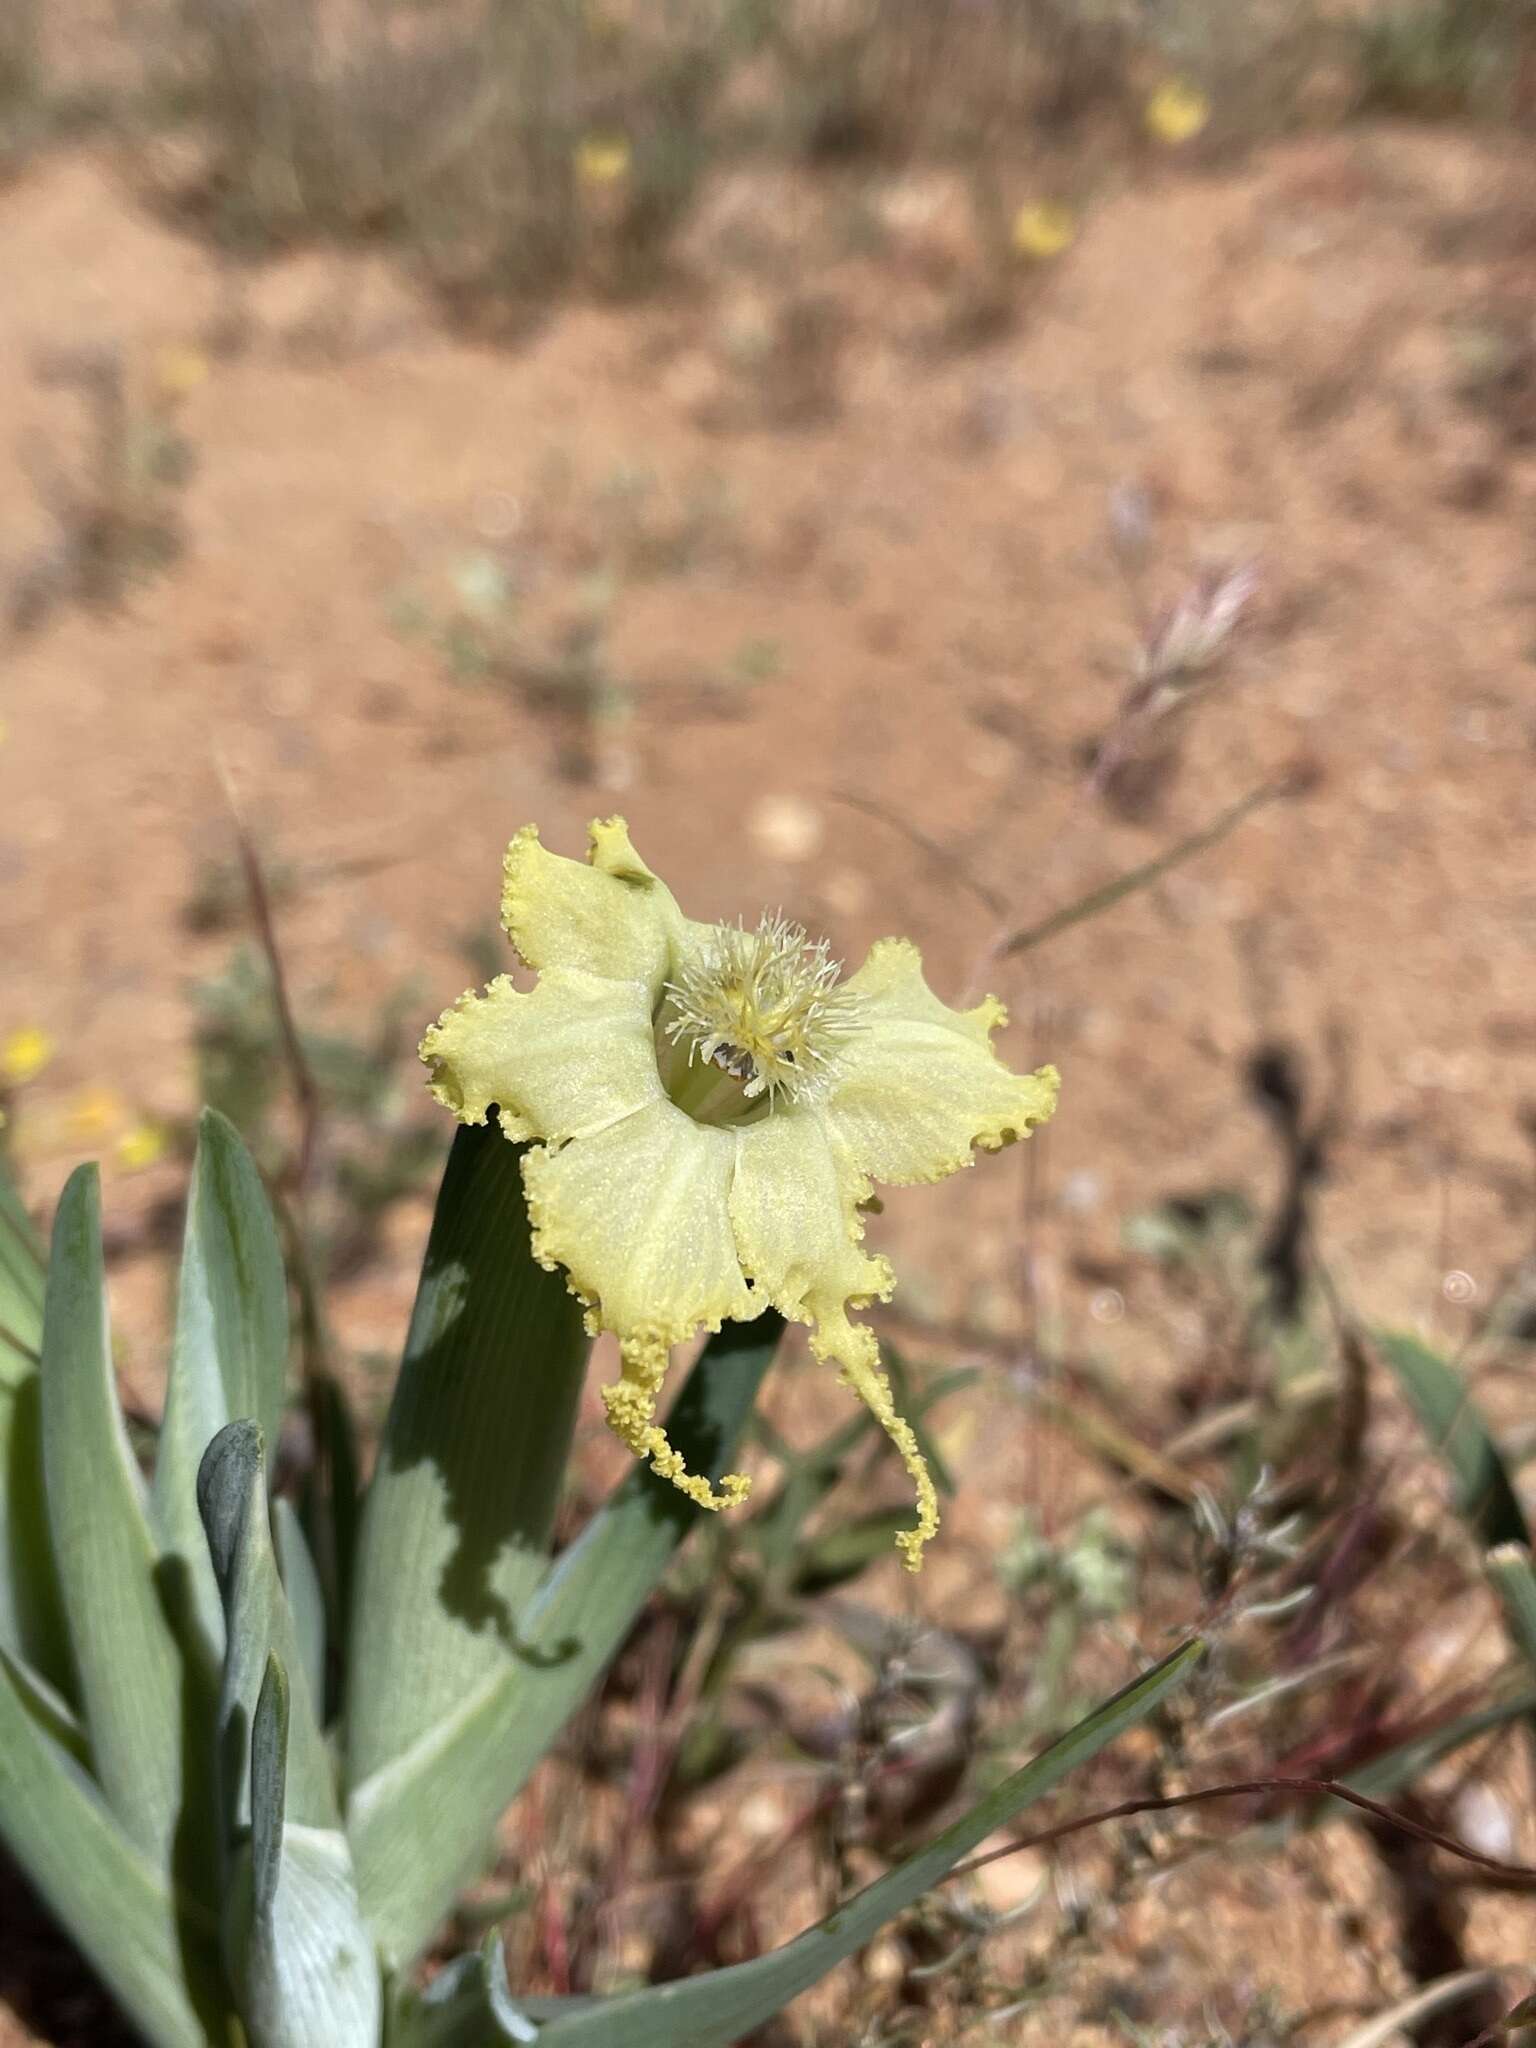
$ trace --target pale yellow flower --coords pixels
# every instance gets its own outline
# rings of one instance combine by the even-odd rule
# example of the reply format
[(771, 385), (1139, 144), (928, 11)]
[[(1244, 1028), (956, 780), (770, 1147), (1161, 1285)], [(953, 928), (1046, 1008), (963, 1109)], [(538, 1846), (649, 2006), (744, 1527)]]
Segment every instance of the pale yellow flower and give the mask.
[(939, 1522), (936, 1494), (910, 1425), (897, 1413), (872, 1330), (848, 1317), (894, 1288), (890, 1263), (863, 1250), (863, 1215), (875, 1182), (934, 1182), (1023, 1135), (1053, 1112), (1059, 1083), (1053, 1068), (1017, 1077), (996, 1058), (989, 1039), (1006, 1014), (993, 998), (967, 1013), (950, 1010), (928, 990), (915, 945), (882, 939), (846, 980), (823, 943), (774, 915), (753, 929), (691, 922), (633, 848), (623, 819), (592, 824), (588, 865), (549, 854), (529, 826), (507, 852), (501, 916), (510, 938), (539, 981), (525, 994), (504, 975), (448, 1010), (421, 1042), (435, 1096), (464, 1123), (483, 1123), (496, 1103), (505, 1135), (529, 1146), (521, 1163), (536, 1256), (586, 1303), (588, 1330), (619, 1336), (623, 1375), (603, 1393), (611, 1425), (629, 1446), (704, 1507), (733, 1506), (748, 1490), (742, 1474), (726, 1475), (717, 1492), (686, 1468), (654, 1417), (671, 1347), (770, 1307), (810, 1328), (813, 1349), (870, 1408), (901, 1454), (918, 1492), (918, 1523), (897, 1539), (912, 1570)]
[(183, 343), (166, 346), (156, 356), (154, 364), (155, 381), (161, 393), (168, 398), (182, 399), (202, 387), (212, 374), (208, 354), (195, 346)]
[(622, 135), (596, 135), (584, 139), (575, 150), (575, 162), (578, 178), (582, 184), (597, 188), (615, 185), (627, 177), (631, 168), (632, 154), (629, 142)]
[(1208, 125), (1211, 111), (1210, 104), (1205, 94), (1187, 80), (1175, 78), (1166, 81), (1150, 96), (1144, 111), (1145, 126), (1155, 139), (1171, 146), (1178, 146), (1194, 138)]
[(1039, 202), (1022, 206), (1015, 215), (1012, 228), (1012, 244), (1018, 254), (1035, 261), (1048, 261), (1062, 254), (1076, 239), (1078, 225), (1075, 213), (1065, 205), (1049, 202)]
[(71, 1139), (84, 1142), (96, 1140), (110, 1133), (124, 1116), (124, 1106), (120, 1098), (109, 1088), (97, 1085), (82, 1089), (72, 1099), (66, 1112), (66, 1128)]
[(20, 1086), (30, 1081), (51, 1062), (55, 1049), (50, 1033), (35, 1024), (14, 1030), (0, 1042), (0, 1078), (11, 1085)]
[(117, 1164), (127, 1172), (138, 1172), (152, 1167), (164, 1157), (168, 1148), (168, 1136), (163, 1127), (148, 1121), (134, 1124), (118, 1138), (114, 1151)]

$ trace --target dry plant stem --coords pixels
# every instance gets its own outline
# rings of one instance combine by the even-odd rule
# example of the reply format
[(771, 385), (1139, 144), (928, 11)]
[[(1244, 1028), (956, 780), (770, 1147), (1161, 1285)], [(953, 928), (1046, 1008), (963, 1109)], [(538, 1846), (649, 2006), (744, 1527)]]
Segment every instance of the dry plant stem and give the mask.
[[(1020, 1317), (1021, 1349), (1024, 1363), (1040, 1381), (1049, 1383), (1056, 1378), (1060, 1366), (1055, 1356), (1044, 1356), (1040, 1342), (1041, 1300), (1041, 1257), (1040, 1240), (1045, 1182), (1049, 1160), (1048, 1133), (1042, 1132), (1039, 1142), (1025, 1150), (1018, 1178), (1019, 1214), (1019, 1237), (1015, 1276)], [(1031, 1443), (1032, 1489), (1048, 1511), (1050, 1505), (1040, 1485), (1042, 1475), (1039, 1444)], [(1038, 1017), (1034, 1036), (1037, 1043), (1041, 1036)], [(1040, 1389), (1049, 1398), (1048, 1383)]]
[(832, 800), (886, 825), (920, 849), (937, 868), (969, 890), (995, 918), (1006, 918), (1009, 904), (1005, 897), (973, 873), (964, 860), (897, 812), (870, 799), (847, 790), (835, 790), (830, 793)]
[(1061, 1427), (1081, 1443), (1119, 1467), (1133, 1479), (1185, 1504), (1192, 1503), (1199, 1495), (1199, 1484), (1168, 1456), (1147, 1445), (1109, 1419), (1083, 1407), (1052, 1390), (1038, 1388), (1030, 1391), (1030, 1405), (1047, 1419)]
[(1482, 1854), (1446, 1834), (1411, 1819), (1333, 1779), (1282, 1776), (1251, 1779), (1174, 1794), (1132, 1799), (1021, 1838), (1003, 1847), (956, 1866), (941, 1882), (947, 1882), (970, 1874), (1008, 1855), (1047, 1846), (1108, 1822), (1177, 1809), (1217, 1800), (1277, 1793), (1336, 1799), (1365, 1813), (1385, 1826), (1441, 1849), (1497, 1879), (1502, 1886), (1523, 1891), (1536, 1889), (1536, 1867), (1511, 1863)]
[(320, 1093), (298, 1031), (277, 936), (270, 895), (255, 844), (247, 826), (226, 764), (219, 758), (215, 763), (230, 809), (240, 863), (258, 943), (267, 964), (282, 1043), (300, 1118), (299, 1143), (292, 1167), (284, 1177), (290, 1182), (289, 1201), (284, 1204), (300, 1301), (302, 1345), (306, 1384), (317, 1387), (326, 1367), (328, 1351), (318, 1277), (314, 1269), (307, 1226), (308, 1197), (319, 1147), (322, 1113)]
[(669, 1736), (674, 1748), (681, 1743), (701, 1698), (731, 1613), (733, 1594), (729, 1580), (721, 1574), (712, 1584), (699, 1621), (684, 1656), (668, 1713)]
[(667, 1691), (675, 1654), (678, 1629), (676, 1619), (670, 1617), (659, 1627), (649, 1648), (640, 1703), (641, 1721), (631, 1756), (624, 1823), (603, 1877), (603, 1896), (598, 1915), (612, 1918), (629, 1883), (632, 1851), (651, 1825), (675, 1763), (679, 1726), (675, 1715), (668, 1712)]
[(788, 1822), (770, 1844), (748, 1856), (726, 1882), (714, 1903), (700, 1910), (692, 1936), (693, 1953), (700, 1955), (712, 1954), (723, 1930), (745, 1908), (766, 1874), (778, 1864), (796, 1842), (804, 1838), (833, 1811), (842, 1795), (842, 1787), (836, 1783), (828, 1785), (814, 1801)]
[(1296, 770), (1255, 787), (1207, 824), (1157, 855), (1034, 924), (997, 933), (984, 950), (969, 980), (974, 988), (996, 963), (1030, 950), (1075, 925), (1107, 910), (1124, 898), (1143, 889), (1217, 843), (1258, 810), (1274, 802), (1294, 800), (1307, 787), (1307, 776)]
[(302, 1220), (318, 1143), (321, 1114), (320, 1093), (302, 1046), (293, 1011), (273, 917), (270, 896), (255, 845), (244, 819), (227, 765), (220, 759), (216, 764), (231, 814), (240, 862), (258, 939), (271, 976), (274, 1005), (300, 1116), (299, 1145), (292, 1170), (293, 1200)]
[(539, 1922), (540, 1938), (546, 1967), (554, 1996), (572, 1996), (572, 1977), (569, 1934), (558, 1891), (554, 1883), (547, 1883), (540, 1903)]
[(559, 1841), (550, 1825), (548, 1785), (539, 1783), (530, 1794), (525, 1845), (532, 1848), (540, 1866), (538, 1893), (531, 1915), (531, 1967), (542, 1970), (550, 1990), (557, 1996), (570, 1995), (573, 1985), (572, 1952), (569, 1923), (564, 1907), (558, 1872), (572, 1867), (565, 1855), (566, 1844)]
[[(1492, 2048), (1493, 2043), (1505, 2041), (1518, 2030), (1528, 2030), (1536, 2020), (1536, 1994), (1529, 1994), (1523, 1998), (1496, 2024), (1467, 2044), (1467, 2048)], [(1529, 1965), (1522, 1966), (1529, 1971)]]
[[(1340, 2044), (1340, 2048), (1386, 2048), (1386, 2044), (1400, 2039), (1405, 2029), (1475, 1994), (1495, 1989), (1503, 1972), (1493, 1968), (1478, 1968), (1456, 1972), (1427, 1985), (1354, 2031)], [(1490, 2042), (1499, 2037), (1497, 2030), (1478, 2039)]]
[[(322, 1108), (320, 1092), (299, 1036), (274, 920), (270, 894), (253, 839), (244, 818), (227, 764), (219, 757), (214, 761), (230, 808), (240, 862), (258, 940), (267, 963), (282, 1042), (300, 1117), (299, 1142), (291, 1173), (289, 1199), (280, 1203), (299, 1303), (300, 1357), (310, 1425), (311, 1457), (327, 1497), (335, 1502), (338, 1468), (327, 1389), (330, 1378), (330, 1347), (320, 1275), (317, 1271), (308, 1226), (308, 1199), (320, 1143)], [(322, 1570), (335, 1577), (341, 1571), (337, 1556), (328, 1554), (321, 1561)]]

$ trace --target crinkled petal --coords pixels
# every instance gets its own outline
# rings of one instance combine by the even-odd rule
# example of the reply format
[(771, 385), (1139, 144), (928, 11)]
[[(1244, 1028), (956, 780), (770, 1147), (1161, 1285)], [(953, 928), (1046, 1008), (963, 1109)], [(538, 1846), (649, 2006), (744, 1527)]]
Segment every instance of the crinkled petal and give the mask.
[(936, 1490), (912, 1428), (896, 1409), (890, 1382), (879, 1366), (877, 1342), (870, 1328), (850, 1322), (847, 1311), (890, 1296), (895, 1279), (887, 1260), (864, 1253), (858, 1204), (869, 1195), (869, 1183), (837, 1145), (812, 1104), (782, 1107), (760, 1122), (736, 1130), (737, 1166), (731, 1194), (731, 1214), (739, 1257), (755, 1288), (787, 1317), (811, 1324), (811, 1348), (820, 1359), (838, 1365), (840, 1380), (864, 1400), (893, 1443), (912, 1480), (917, 1499), (917, 1522), (896, 1538), (909, 1570), (919, 1569), (923, 1544), (938, 1531), (939, 1515)]
[(736, 1164), (730, 1197), (730, 1216), (741, 1266), (758, 1293), (789, 1319), (812, 1324), (840, 1313), (851, 1298), (858, 1305), (890, 1295), (895, 1278), (886, 1259), (867, 1255), (862, 1248), (863, 1227), (857, 1204), (869, 1197), (870, 1185), (847, 1158), (836, 1155), (813, 1105), (787, 1103), (760, 1121), (735, 1129)]
[(591, 824), (589, 866), (548, 852), (541, 844), (536, 826), (525, 826), (513, 839), (505, 856), (501, 922), (524, 961), (536, 969), (566, 965), (608, 978), (642, 982), (654, 1000), (668, 974), (670, 938), (682, 921), (672, 893), (651, 872), (632, 847), (624, 820), (616, 818)]
[(647, 990), (640, 982), (608, 980), (578, 968), (546, 967), (532, 993), (519, 993), (506, 975), (496, 978), (481, 995), (471, 990), (424, 1035), (420, 1050), (431, 1071), (431, 1093), (464, 1123), (484, 1123), (491, 1103), (500, 1105), (502, 1129), (509, 1138), (561, 1141), (596, 1134), (661, 1096)]
[(702, 1507), (716, 1509), (737, 1504), (749, 1489), (743, 1474), (725, 1474), (716, 1493), (703, 1478), (689, 1473), (654, 1417), (670, 1349), (703, 1326), (716, 1331), (725, 1319), (751, 1319), (763, 1306), (748, 1294), (735, 1249), (727, 1206), (735, 1149), (729, 1132), (699, 1125), (664, 1098), (600, 1132), (559, 1149), (535, 1147), (524, 1156), (523, 1174), (536, 1256), (548, 1266), (565, 1266), (572, 1289), (588, 1303), (588, 1328), (618, 1333), (623, 1363), (621, 1380), (602, 1390), (610, 1424), (627, 1446)]
[(1005, 1008), (992, 997), (967, 1013), (950, 1010), (927, 988), (917, 947), (905, 940), (879, 940), (846, 988), (862, 997), (861, 1028), (840, 1044), (836, 1074), (823, 1108), (829, 1123), (864, 1171), (879, 1181), (897, 1184), (938, 1181), (971, 1162), (973, 1147), (995, 1151), (1047, 1119), (1055, 1108), (1059, 1083), (1054, 1067), (1021, 1076), (1009, 1072), (990, 1047), (990, 1033), (1007, 1020)]
[(523, 1171), (536, 1255), (544, 1264), (565, 1266), (573, 1289), (588, 1303), (593, 1330), (612, 1330), (623, 1340), (675, 1345), (703, 1326), (715, 1331), (726, 1318), (750, 1318), (759, 1311), (746, 1290), (731, 1231), (728, 1204), (735, 1149), (730, 1132), (698, 1124), (663, 1097), (591, 1136), (557, 1149), (539, 1146), (525, 1155)]

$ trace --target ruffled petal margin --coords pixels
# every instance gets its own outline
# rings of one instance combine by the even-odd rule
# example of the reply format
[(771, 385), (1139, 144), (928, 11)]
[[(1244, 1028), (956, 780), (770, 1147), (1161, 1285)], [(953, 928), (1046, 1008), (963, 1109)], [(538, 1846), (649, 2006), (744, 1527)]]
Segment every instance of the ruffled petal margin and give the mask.
[(674, 897), (634, 850), (623, 819), (596, 820), (589, 829), (589, 865), (549, 853), (540, 842), (537, 827), (525, 826), (510, 843), (504, 861), (501, 911), (504, 928), (523, 960), (532, 968), (574, 967), (602, 977), (642, 982), (654, 1001), (668, 973), (671, 940), (683, 921)]
[(463, 1123), (484, 1123), (491, 1103), (500, 1105), (502, 1131), (513, 1140), (541, 1139), (557, 1143), (589, 1137), (663, 1096), (656, 1064), (648, 991), (638, 982), (609, 980), (576, 968), (548, 967), (532, 992), (520, 993), (506, 976), (497, 977), (480, 995), (470, 990), (425, 1033), (419, 1052), (431, 1071), (430, 1092)]
[(728, 1200), (736, 1153), (730, 1132), (698, 1124), (663, 1098), (599, 1132), (559, 1149), (537, 1146), (524, 1155), (523, 1175), (536, 1257), (548, 1268), (565, 1267), (572, 1290), (588, 1305), (588, 1329), (618, 1335), (623, 1367), (620, 1381), (602, 1391), (610, 1424), (629, 1447), (702, 1507), (722, 1508), (744, 1499), (749, 1483), (740, 1473), (723, 1476), (718, 1492), (688, 1470), (653, 1418), (671, 1348), (704, 1327), (715, 1332), (726, 1319), (751, 1320), (764, 1306), (746, 1288), (730, 1226)]
[(895, 1445), (917, 1494), (917, 1524), (897, 1537), (909, 1571), (920, 1568), (922, 1548), (940, 1527), (937, 1493), (913, 1430), (896, 1409), (889, 1379), (879, 1368), (877, 1339), (869, 1328), (849, 1322), (848, 1311), (891, 1296), (895, 1276), (887, 1260), (864, 1253), (858, 1204), (869, 1197), (869, 1182), (835, 1142), (812, 1104), (781, 1108), (762, 1121), (736, 1130), (737, 1164), (729, 1203), (738, 1256), (755, 1289), (787, 1317), (811, 1325), (811, 1348), (817, 1357), (838, 1366), (840, 1380), (868, 1405)]
[(814, 1325), (839, 1311), (852, 1298), (859, 1305), (889, 1297), (895, 1278), (889, 1263), (862, 1250), (863, 1226), (857, 1205), (870, 1195), (870, 1184), (847, 1159), (835, 1155), (826, 1130), (812, 1104), (787, 1103), (759, 1121), (733, 1130), (737, 1161), (730, 1194), (730, 1220), (741, 1265), (756, 1291), (789, 1319)]
[(1007, 1014), (993, 998), (967, 1013), (950, 1010), (928, 989), (915, 945), (883, 939), (844, 988), (859, 1000), (858, 1028), (841, 1038), (827, 1091), (780, 1103), (762, 1120), (729, 1128), (698, 1123), (665, 1096), (652, 1026), (663, 984), (699, 949), (715, 946), (718, 927), (691, 923), (634, 849), (622, 818), (592, 824), (588, 865), (546, 853), (533, 826), (517, 834), (506, 854), (502, 922), (539, 984), (525, 995), (504, 975), (444, 1013), (421, 1042), (434, 1095), (464, 1123), (483, 1123), (495, 1103), (507, 1136), (532, 1143), (521, 1162), (536, 1256), (586, 1303), (588, 1328), (618, 1335), (623, 1373), (602, 1395), (613, 1430), (638, 1455), (702, 1507), (733, 1506), (749, 1489), (742, 1474), (727, 1474), (716, 1489), (687, 1469), (654, 1417), (671, 1347), (728, 1319), (749, 1320), (769, 1305), (809, 1327), (812, 1349), (869, 1408), (900, 1454), (917, 1492), (917, 1523), (896, 1539), (912, 1571), (939, 1524), (938, 1498), (914, 1431), (898, 1411), (873, 1332), (848, 1314), (890, 1294), (895, 1280), (887, 1260), (864, 1252), (861, 1210), (874, 1179), (895, 1184), (937, 1181), (1026, 1133), (1053, 1113), (1059, 1083), (1053, 1067), (1017, 1077), (997, 1057), (989, 1041)]
[(996, 1151), (1049, 1118), (1056, 1105), (1060, 1079), (1052, 1066), (1019, 1077), (1002, 1064), (989, 1043), (992, 1031), (1007, 1021), (1005, 1008), (992, 997), (968, 1012), (951, 1011), (927, 988), (918, 947), (902, 939), (879, 940), (845, 987), (863, 999), (862, 1028), (840, 1046), (836, 1075), (824, 1105), (825, 1118), (861, 1168), (877, 1181), (893, 1184), (935, 1182), (972, 1163), (973, 1148)]

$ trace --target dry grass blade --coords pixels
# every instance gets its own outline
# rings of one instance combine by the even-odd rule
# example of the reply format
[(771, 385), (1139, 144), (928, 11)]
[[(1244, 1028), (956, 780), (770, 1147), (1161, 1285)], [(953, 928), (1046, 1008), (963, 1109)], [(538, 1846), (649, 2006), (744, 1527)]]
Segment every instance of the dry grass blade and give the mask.
[(973, 872), (959, 856), (893, 809), (850, 789), (831, 792), (833, 800), (877, 821), (899, 833), (926, 855), (936, 867), (970, 891), (992, 915), (1001, 918), (1007, 914), (1007, 900)]
[(1289, 1776), (1251, 1778), (1177, 1794), (1132, 1799), (1027, 1836), (956, 1867), (948, 1874), (950, 1879), (972, 1873), (1004, 1857), (1023, 1851), (1048, 1846), (1105, 1823), (1232, 1798), (1255, 1798), (1276, 1794), (1340, 1800), (1405, 1836), (1443, 1850), (1516, 1890), (1536, 1889), (1536, 1867), (1512, 1863), (1477, 1851), (1443, 1832), (1416, 1821), (1334, 1779)]
[(987, 963), (1027, 952), (1075, 925), (1108, 910), (1126, 897), (1147, 887), (1195, 856), (1215, 845), (1257, 811), (1275, 802), (1295, 800), (1310, 788), (1312, 777), (1301, 767), (1248, 792), (1209, 823), (1146, 862), (1126, 872), (1034, 924), (1008, 932), (992, 942), (987, 952)]
[(1419, 1989), (1414, 1993), (1352, 2032), (1339, 2043), (1339, 2048), (1385, 2048), (1408, 2029), (1474, 1995), (1497, 1987), (1501, 1973), (1492, 1969), (1473, 1969), (1453, 1973)]
[(227, 765), (220, 759), (216, 764), (229, 808), (256, 934), (269, 970), (273, 1001), (300, 1116), (299, 1141), (292, 1172), (294, 1195), (301, 1216), (318, 1144), (321, 1113), (320, 1093), (297, 1027), (275, 928), (271, 899), (255, 844), (245, 821)]

